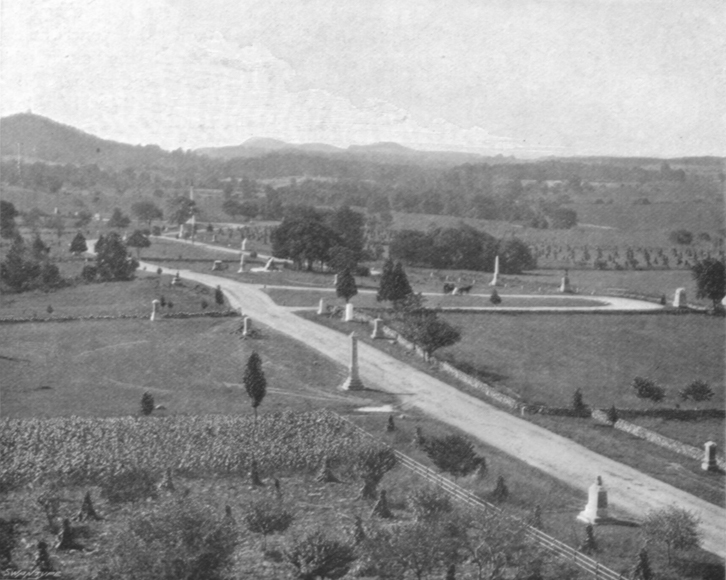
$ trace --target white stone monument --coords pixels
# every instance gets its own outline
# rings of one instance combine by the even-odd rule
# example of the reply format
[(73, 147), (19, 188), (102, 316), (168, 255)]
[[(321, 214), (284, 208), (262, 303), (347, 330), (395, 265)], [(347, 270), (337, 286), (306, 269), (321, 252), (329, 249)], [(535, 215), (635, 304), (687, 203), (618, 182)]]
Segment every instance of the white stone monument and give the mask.
[(498, 255), (495, 257), (494, 272), (493, 278), (489, 285), (492, 286), (497, 286), (499, 283), (498, 279), (499, 273), (499, 257)]
[(152, 321), (156, 321), (157, 319), (158, 314), (159, 310), (160, 302), (158, 299), (156, 299), (152, 301), (152, 311), (150, 319)]
[(333, 286), (337, 287), (338, 281), (338, 274), (335, 274), (333, 280)]
[(241, 247), (242, 252), (247, 251), (247, 247), (248, 241), (246, 237), (242, 240)]
[(359, 376), (358, 367), (357, 338), (353, 332), (350, 336), (351, 340), (351, 360), (349, 370), (349, 376), (341, 386), (341, 390), (363, 390), (364, 386)]
[(354, 309), (353, 304), (349, 303), (347, 303), (345, 307), (344, 321), (347, 322), (353, 322), (354, 320)]
[(239, 266), (238, 273), (242, 273), (244, 272), (245, 262), (245, 254), (243, 253), (241, 253), (240, 257), (240, 261)]
[(596, 483), (590, 486), (588, 493), (588, 501), (584, 510), (578, 514), (577, 519), (583, 522), (594, 525), (600, 524), (609, 519), (608, 506), (607, 491), (603, 485), (602, 478), (598, 475)]
[(380, 317), (373, 320), (373, 330), (371, 336), (372, 339), (380, 339), (385, 338), (385, 334), (383, 333), (382, 326), (383, 321)]
[(325, 313), (325, 304), (324, 299), (321, 298), (319, 304), (317, 312), (318, 315), (321, 315)]
[(716, 471), (718, 467), (716, 459), (717, 444), (713, 441), (709, 441), (704, 444), (704, 456), (703, 461), (701, 465), (702, 469), (706, 471)]
[(252, 328), (250, 316), (244, 316), (243, 321), (243, 331), (242, 335), (243, 337), (247, 337), (251, 335)]
[(212, 271), (219, 271), (223, 269), (223, 262), (220, 260), (216, 260), (213, 262)]
[(673, 302), (673, 307), (679, 308), (683, 308), (687, 307), (686, 292), (685, 288), (678, 288), (675, 292)]
[(174, 277), (171, 282), (172, 285), (177, 285), (181, 283), (181, 279), (179, 271), (177, 271)]
[(568, 270), (565, 270), (565, 272), (561, 282), (561, 285), (559, 291), (561, 293), (572, 293), (572, 291), (568, 274)]

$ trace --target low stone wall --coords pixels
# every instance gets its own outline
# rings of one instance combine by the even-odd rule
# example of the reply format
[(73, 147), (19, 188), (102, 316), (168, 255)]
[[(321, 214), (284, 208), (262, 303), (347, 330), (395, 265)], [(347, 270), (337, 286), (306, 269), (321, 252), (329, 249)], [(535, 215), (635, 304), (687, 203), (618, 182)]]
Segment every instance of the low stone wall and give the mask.
[(654, 408), (644, 409), (623, 409), (617, 408), (618, 416), (625, 418), (650, 417), (684, 421), (713, 418), (716, 419), (722, 419), (726, 418), (726, 409), (717, 409), (713, 408), (703, 409)]
[[(631, 423), (622, 419), (620, 419), (612, 426), (615, 428), (668, 449), (677, 453), (699, 461), (703, 459), (704, 455), (704, 450), (681, 442), (670, 438), (643, 427)], [(612, 424), (608, 421), (607, 414), (604, 410), (597, 409), (592, 411), (592, 418), (601, 423), (606, 424)], [(726, 469), (726, 461), (723, 455), (717, 455), (716, 461), (719, 468)]]
[[(137, 319), (150, 319), (150, 313), (144, 314), (95, 315), (81, 316), (35, 317), (20, 317), (4, 318), (0, 319), (0, 324), (28, 323), (69, 322), (75, 321), (110, 320)], [(192, 312), (164, 313), (159, 314), (160, 318), (171, 319), (179, 319), (205, 317), (210, 318), (230, 317), (241, 316), (236, 310), (226, 310), (228, 311)]]

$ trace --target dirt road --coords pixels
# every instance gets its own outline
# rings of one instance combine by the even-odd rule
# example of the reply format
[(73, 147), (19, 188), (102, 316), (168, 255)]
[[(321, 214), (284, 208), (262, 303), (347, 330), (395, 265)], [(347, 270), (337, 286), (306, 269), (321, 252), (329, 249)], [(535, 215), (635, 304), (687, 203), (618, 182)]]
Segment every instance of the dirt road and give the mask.
[[(673, 504), (695, 511), (702, 520), (704, 548), (726, 558), (726, 510), (704, 501), (624, 465), (593, 452), (571, 441), (474, 398), (365, 344), (359, 343), (359, 358), (361, 379), (368, 386), (397, 394), (404, 407), (414, 407), (487, 443), (577, 488), (586, 490), (600, 474), (609, 490), (609, 500), (614, 509), (626, 512), (638, 519), (649, 510)], [(345, 366), (349, 361), (349, 341), (342, 338), (339, 333), (296, 316), (287, 308), (276, 305), (259, 287), (212, 275), (181, 271), (181, 277), (211, 286), (221, 286), (233, 307), (239, 308), (254, 321), (260, 322), (301, 341)], [(146, 264), (148, 269), (157, 269), (154, 265)], [(174, 269), (166, 269), (165, 273), (175, 273)]]

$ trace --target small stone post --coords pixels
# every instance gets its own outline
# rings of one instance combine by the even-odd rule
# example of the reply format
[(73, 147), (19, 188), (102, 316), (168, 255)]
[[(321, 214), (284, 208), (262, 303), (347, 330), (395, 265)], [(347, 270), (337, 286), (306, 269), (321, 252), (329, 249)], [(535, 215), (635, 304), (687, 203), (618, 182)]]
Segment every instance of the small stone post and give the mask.
[(373, 320), (373, 330), (371, 336), (372, 339), (377, 339), (386, 338), (381, 327), (383, 321), (380, 317)]
[(680, 308), (684, 308), (687, 306), (686, 293), (685, 287), (676, 289), (673, 301), (673, 307)]
[(347, 303), (345, 307), (345, 312), (344, 321), (346, 322), (350, 322), (354, 321), (354, 311), (353, 304), (349, 303)]
[(318, 315), (321, 315), (325, 313), (325, 304), (324, 299), (321, 298), (319, 304), (317, 312)]
[(338, 281), (338, 274), (335, 274), (333, 280), (333, 286), (337, 287)]
[(704, 456), (703, 461), (701, 465), (702, 469), (706, 471), (713, 471), (717, 470), (716, 454), (717, 450), (717, 445), (714, 441), (709, 441), (704, 444)]
[(154, 299), (152, 302), (152, 312), (150, 318), (151, 321), (156, 321), (159, 310), (160, 305), (160, 301), (158, 299)]
[(249, 316), (244, 316), (243, 321), (243, 331), (242, 335), (243, 337), (247, 337), (251, 336), (251, 320)]
[(247, 251), (247, 244), (248, 242), (246, 236), (242, 241), (241, 246), (241, 250), (244, 251), (242, 252)]
[(357, 338), (354, 332), (350, 334), (351, 343), (351, 361), (349, 369), (349, 375), (345, 382), (339, 387), (343, 390), (363, 390), (364, 386), (359, 376), (358, 367)]
[(602, 478), (598, 475), (596, 483), (590, 486), (588, 493), (588, 502), (584, 510), (578, 514), (577, 519), (586, 523), (596, 525), (603, 522), (605, 520), (609, 519), (608, 510), (607, 490), (603, 487)]
[(243, 253), (241, 253), (240, 257), (240, 261), (239, 266), (238, 273), (242, 273), (244, 272), (245, 262), (245, 254)]
[(181, 279), (179, 271), (177, 271), (171, 283), (172, 285), (176, 285), (180, 283), (181, 281)]

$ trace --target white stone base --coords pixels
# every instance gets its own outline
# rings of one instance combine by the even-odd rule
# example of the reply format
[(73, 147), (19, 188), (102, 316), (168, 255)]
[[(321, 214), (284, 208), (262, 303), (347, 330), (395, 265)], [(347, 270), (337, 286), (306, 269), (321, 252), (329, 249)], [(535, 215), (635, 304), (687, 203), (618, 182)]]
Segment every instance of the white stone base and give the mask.
[(352, 391), (358, 391), (366, 389), (358, 376), (350, 375), (346, 380), (340, 387), (341, 390)]

